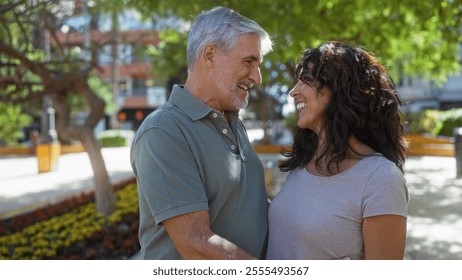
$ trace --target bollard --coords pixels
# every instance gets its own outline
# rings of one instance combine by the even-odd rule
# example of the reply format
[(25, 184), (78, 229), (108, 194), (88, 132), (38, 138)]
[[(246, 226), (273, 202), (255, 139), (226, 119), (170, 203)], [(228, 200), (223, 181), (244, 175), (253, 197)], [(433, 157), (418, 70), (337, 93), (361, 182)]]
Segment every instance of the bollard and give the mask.
[(35, 150), (38, 161), (38, 165), (39, 173), (48, 172), (56, 170), (57, 164), (61, 151), (61, 147), (59, 142), (57, 133), (55, 129), (55, 110), (52, 106), (52, 102), (50, 97), (44, 95), (42, 105), (43, 107), (41, 121), (41, 125), (40, 144), (37, 145)]
[(456, 178), (462, 178), (462, 127), (459, 127), (454, 129), (454, 143), (455, 149), (456, 167)]
[(36, 147), (36, 155), (38, 162), (38, 172), (41, 173), (53, 171), (57, 169), (61, 146), (59, 142), (58, 143), (46, 144), (38, 144)]

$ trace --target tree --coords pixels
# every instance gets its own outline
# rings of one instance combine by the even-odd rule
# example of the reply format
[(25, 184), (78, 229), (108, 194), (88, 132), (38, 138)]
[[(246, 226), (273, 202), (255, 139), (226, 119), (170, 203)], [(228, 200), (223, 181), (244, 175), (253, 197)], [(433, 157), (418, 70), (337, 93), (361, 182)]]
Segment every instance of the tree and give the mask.
[[(389, 65), (396, 79), (400, 78), (399, 74), (414, 75), (425, 75), (440, 82), (460, 69), (458, 51), (462, 33), (462, 2), (450, 0), (435, 0), (421, 1), (418, 5), (412, 0), (392, 0), (388, 1), (372, 0), (341, 1), (335, 0), (276, 0), (272, 1), (258, 0), (250, 1), (228, 0), (220, 4), (234, 9), (260, 23), (272, 36), (275, 42), (275, 48), (268, 58), (273, 64), (284, 64), (295, 60), (300, 54), (301, 48), (312, 47), (327, 39), (342, 39), (363, 46), (377, 54), (385, 64)], [(137, 0), (132, 3), (149, 16), (149, 10), (159, 15), (170, 16), (174, 15), (184, 20), (191, 20), (193, 15), (217, 5), (216, 1), (208, 0), (183, 1), (177, 0), (165, 1)]]
[[(56, 131), (60, 134), (80, 141), (88, 154), (94, 174), (96, 206), (99, 213), (110, 214), (115, 208), (115, 199), (99, 144), (94, 135), (93, 131), (98, 122), (104, 117), (106, 102), (100, 91), (96, 93), (94, 83), (90, 84), (92, 73), (97, 66), (95, 52), (89, 57), (79, 55), (74, 52), (65, 50), (57, 36), (59, 29), (66, 17), (70, 16), (73, 12), (72, 1), (34, 1), (22, 0), (12, 1), (0, 0), (0, 100), (12, 104), (29, 104), (35, 100), (40, 99), (46, 96), (50, 98), (57, 113)], [(72, 123), (71, 115), (76, 97), (84, 100), (88, 113), (83, 124), (76, 124)]]
[[(266, 56), (262, 69), (265, 88), (257, 89), (262, 100), (269, 95), (272, 100), (279, 99), (287, 95), (288, 88), (294, 83), (293, 66), (304, 48), (316, 46), (324, 40), (339, 39), (360, 45), (375, 53), (383, 64), (387, 65), (392, 76), (396, 81), (417, 75), (432, 79), (440, 84), (446, 80), (448, 76), (460, 70), (459, 45), (462, 40), (462, 2), (450, 0), (432, 0), (416, 2), (409, 0), (361, 0), (349, 1), (327, 0), (275, 0), (271, 1), (261, 0), (246, 1), (228, 0), (218, 4), (212, 0), (196, 0), (192, 1), (174, 0), (165, 1), (157, 0), (127, 0), (128, 4), (134, 6), (148, 18), (171, 17), (190, 22), (197, 13), (211, 8), (216, 5), (223, 5), (234, 9), (244, 15), (255, 20), (269, 32), (275, 43), (273, 52)], [(174, 68), (185, 63), (183, 58), (176, 55), (167, 58), (168, 65), (158, 65), (158, 67)], [(278, 95), (272, 96), (268, 90), (274, 86), (286, 85), (283, 91), (277, 91)], [(165, 68), (159, 68), (158, 73), (169, 73)], [(182, 51), (186, 50), (184, 39)], [(175, 49), (180, 50), (177, 43)]]

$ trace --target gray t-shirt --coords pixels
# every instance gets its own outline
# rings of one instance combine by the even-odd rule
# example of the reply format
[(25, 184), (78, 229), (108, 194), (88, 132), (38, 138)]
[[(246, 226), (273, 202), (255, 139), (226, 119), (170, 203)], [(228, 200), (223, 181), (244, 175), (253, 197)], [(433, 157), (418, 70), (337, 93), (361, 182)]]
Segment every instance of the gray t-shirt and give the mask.
[(146, 118), (136, 133), (131, 152), (131, 164), (137, 178), (140, 210), (140, 222), (139, 233), (142, 259), (181, 259), (179, 254), (161, 223), (165, 220), (183, 214), (208, 209), (212, 231), (232, 242), (257, 258), (262, 254), (268, 231), (267, 216), (268, 205), (264, 182), (264, 172), (262, 164), (248, 139), (245, 129), (236, 112), (227, 112), (228, 124), (221, 113), (200, 102), (179, 86), (175, 86), (169, 101)]
[(386, 214), (393, 214), (407, 217), (408, 193), (404, 176), (394, 163), (379, 154), (375, 154), (361, 160), (347, 170), (334, 176), (324, 177), (314, 176), (302, 168), (293, 171), (289, 174), (285, 183), (281, 190), (270, 204), (269, 213), (269, 226), (270, 224), (268, 251), (267, 259), (309, 259), (313, 260), (342, 259), (364, 259), (364, 250), (362, 234), (362, 219), (368, 217)]

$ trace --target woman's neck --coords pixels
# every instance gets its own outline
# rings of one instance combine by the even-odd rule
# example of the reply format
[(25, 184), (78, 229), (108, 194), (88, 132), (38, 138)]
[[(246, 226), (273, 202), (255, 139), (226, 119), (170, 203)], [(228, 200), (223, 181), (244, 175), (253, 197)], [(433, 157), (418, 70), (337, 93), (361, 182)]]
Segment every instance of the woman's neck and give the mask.
[[(360, 160), (367, 156), (372, 154), (376, 152), (376, 151), (353, 136), (351, 136), (349, 140), (349, 146), (347, 150), (345, 158), (337, 164), (336, 162), (331, 162), (332, 154), (331, 149), (328, 149), (327, 153), (323, 154), (324, 149), (323, 145), (325, 137), (320, 137), (318, 142), (318, 146), (314, 156), (306, 166), (307, 171), (314, 175), (321, 176), (329, 176), (337, 174), (343, 172), (351, 167)], [(315, 165), (319, 158), (320, 166)], [(330, 163), (330, 171), (328, 167), (329, 161)]]

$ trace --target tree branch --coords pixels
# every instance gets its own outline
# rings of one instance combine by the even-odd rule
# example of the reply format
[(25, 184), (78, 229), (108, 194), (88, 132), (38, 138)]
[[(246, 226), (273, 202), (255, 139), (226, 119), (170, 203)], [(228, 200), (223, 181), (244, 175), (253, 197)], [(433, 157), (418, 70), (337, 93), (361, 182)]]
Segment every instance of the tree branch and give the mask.
[(4, 54), (6, 56), (11, 58), (18, 59), (25, 68), (36, 74), (42, 78), (49, 76), (49, 71), (45, 68), (43, 64), (39, 62), (35, 62), (28, 59), (25, 54), (6, 44), (1, 41), (0, 42), (0, 53)]

